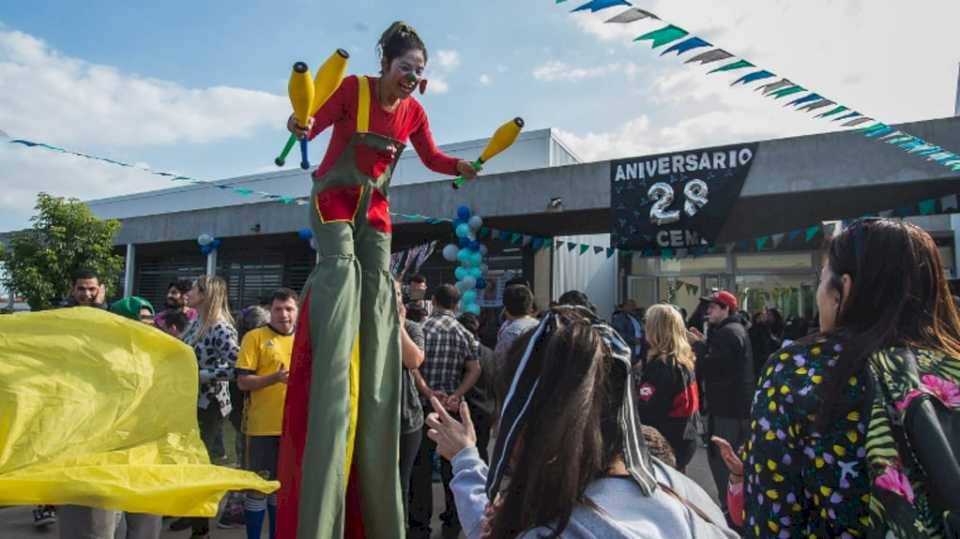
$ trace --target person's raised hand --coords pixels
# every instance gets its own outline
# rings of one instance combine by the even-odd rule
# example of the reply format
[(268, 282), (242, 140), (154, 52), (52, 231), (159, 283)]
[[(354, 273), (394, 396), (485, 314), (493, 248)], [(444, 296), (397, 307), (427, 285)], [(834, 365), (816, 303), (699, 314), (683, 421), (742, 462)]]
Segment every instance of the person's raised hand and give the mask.
[(458, 174), (468, 180), (476, 179), (478, 173), (477, 169), (475, 169), (473, 165), (467, 161), (463, 160), (459, 160), (456, 165), (457, 170)]
[(694, 327), (692, 327), (687, 330), (687, 337), (690, 342), (701, 342), (705, 340), (705, 337), (701, 331)]
[(427, 436), (437, 444), (437, 451), (441, 456), (450, 461), (462, 450), (469, 447), (475, 447), (477, 439), (467, 403), (461, 402), (460, 406), (460, 413), (463, 423), (459, 422), (451, 417), (440, 401), (432, 396), (431, 401), (434, 412), (427, 415), (426, 422), (429, 428)]
[(711, 436), (711, 442), (715, 444), (720, 452), (721, 457), (730, 472), (732, 482), (738, 482), (742, 481), (743, 475), (743, 463), (730, 443), (726, 440), (717, 436)]
[(304, 139), (307, 135), (313, 122), (313, 118), (312, 117), (308, 119), (308, 125), (305, 127), (300, 126), (297, 121), (294, 115), (291, 115), (288, 120), (287, 126), (288, 130), (292, 133), (299, 139)]

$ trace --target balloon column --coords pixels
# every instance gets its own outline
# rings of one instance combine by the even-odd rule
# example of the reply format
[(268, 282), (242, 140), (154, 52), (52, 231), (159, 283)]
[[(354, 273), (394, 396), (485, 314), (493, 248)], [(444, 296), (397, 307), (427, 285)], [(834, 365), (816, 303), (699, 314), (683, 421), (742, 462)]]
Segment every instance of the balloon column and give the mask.
[(201, 247), (201, 251), (204, 255), (208, 255), (220, 247), (223, 241), (215, 238), (209, 234), (200, 234), (197, 240), (198, 245)]
[(460, 206), (453, 224), (458, 241), (457, 245), (452, 243), (445, 246), (442, 252), (445, 259), (451, 262), (459, 262), (459, 266), (455, 269), (456, 287), (461, 291), (461, 311), (480, 315), (481, 309), (477, 302), (479, 290), (485, 289), (487, 285), (483, 277), (487, 269), (487, 265), (483, 263), (483, 258), (487, 252), (486, 246), (477, 242), (477, 233), (483, 225), (483, 219), (477, 215), (471, 215), (470, 209), (465, 206)]

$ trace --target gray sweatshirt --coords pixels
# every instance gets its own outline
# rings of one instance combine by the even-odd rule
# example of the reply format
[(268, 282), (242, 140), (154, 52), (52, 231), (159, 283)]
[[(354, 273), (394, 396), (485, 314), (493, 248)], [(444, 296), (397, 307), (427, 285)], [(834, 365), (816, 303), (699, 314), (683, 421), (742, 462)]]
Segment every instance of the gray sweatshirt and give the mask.
[[(706, 513), (717, 525), (708, 523), (660, 488), (650, 497), (644, 497), (634, 480), (622, 478), (603, 478), (595, 481), (587, 487), (586, 494), (602, 511), (583, 506), (576, 507), (571, 516), (570, 523), (560, 536), (565, 539), (627, 539), (658, 538), (683, 539), (720, 538), (737, 539), (738, 535), (726, 527), (724, 516), (712, 499), (695, 483), (684, 475), (657, 460), (652, 459), (657, 480), (671, 488)], [(479, 539), (482, 531), (482, 522), (488, 501), (485, 491), (487, 467), (480, 458), (476, 448), (466, 448), (456, 455), (452, 462), (454, 476), (450, 484), (455, 499), (458, 515), (467, 539)], [(520, 539), (535, 539), (548, 534), (547, 528), (537, 528), (523, 533)]]

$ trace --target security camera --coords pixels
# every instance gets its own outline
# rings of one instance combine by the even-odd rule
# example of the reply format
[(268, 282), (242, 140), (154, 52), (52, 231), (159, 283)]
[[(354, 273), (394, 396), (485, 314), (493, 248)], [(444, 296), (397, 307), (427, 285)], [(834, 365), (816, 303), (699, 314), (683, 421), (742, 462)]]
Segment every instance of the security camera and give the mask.
[(563, 211), (563, 201), (562, 197), (554, 197), (549, 200), (547, 207), (547, 211)]

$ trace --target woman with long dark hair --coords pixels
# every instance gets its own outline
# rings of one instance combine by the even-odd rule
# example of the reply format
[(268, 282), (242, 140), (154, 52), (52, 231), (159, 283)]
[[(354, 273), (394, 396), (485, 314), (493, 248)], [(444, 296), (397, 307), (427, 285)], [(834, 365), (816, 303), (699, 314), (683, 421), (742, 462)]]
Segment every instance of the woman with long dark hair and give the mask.
[(438, 402), (433, 402), (435, 413), (428, 415), (429, 436), (437, 442), (440, 454), (451, 460), (455, 476), (451, 484), (461, 522), (468, 539), (487, 537), (494, 539), (548, 537), (580, 538), (691, 537), (737, 537), (725, 527), (722, 512), (694, 482), (651, 456), (642, 438), (640, 423), (634, 413), (630, 348), (614, 330), (600, 321), (586, 307), (559, 306), (551, 309), (536, 328), (514, 342), (499, 374), (496, 389), (503, 404), (498, 437), (489, 470), (479, 458), (468, 407), (461, 405), (462, 424), (453, 419)]
[[(904, 428), (904, 414), (918, 396), (930, 397), (939, 407), (960, 410), (960, 317), (951, 299), (938, 250), (931, 236), (917, 226), (891, 219), (873, 219), (856, 222), (827, 244), (817, 297), (821, 332), (776, 352), (767, 362), (752, 409), (753, 427), (742, 464), (728, 450), (726, 459), (731, 469), (732, 492), (743, 488), (745, 530), (749, 536), (815, 537), (942, 537), (945, 507), (928, 493), (936, 490), (937, 478), (926, 474), (916, 458), (923, 446), (937, 442), (929, 437), (910, 450)], [(939, 475), (956, 469), (956, 463), (944, 458), (932, 472)], [(956, 503), (957, 484), (951, 486)]]
[(426, 166), (437, 173), (475, 178), (473, 165), (440, 152), (434, 144), (426, 112), (411, 94), (426, 87), (427, 46), (413, 27), (398, 20), (383, 33), (377, 45), (380, 62), (380, 76), (349, 76), (315, 114), (307, 130), (292, 118), (287, 127), (299, 136), (312, 138), (332, 125), (333, 129), (326, 155), (314, 174), (309, 216), (319, 259), (304, 288), (286, 398), (279, 470), (280, 483), (277, 535), (282, 536), (337, 538), (363, 533), (372, 537), (393, 537), (404, 526), (398, 462), (400, 431), (401, 368), (400, 325), (393, 283), (389, 268), (392, 227), (389, 199), (391, 177), (408, 140)]

